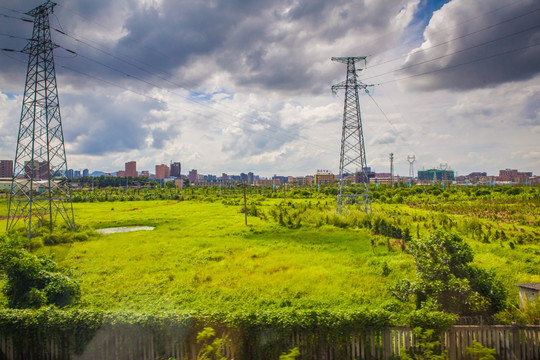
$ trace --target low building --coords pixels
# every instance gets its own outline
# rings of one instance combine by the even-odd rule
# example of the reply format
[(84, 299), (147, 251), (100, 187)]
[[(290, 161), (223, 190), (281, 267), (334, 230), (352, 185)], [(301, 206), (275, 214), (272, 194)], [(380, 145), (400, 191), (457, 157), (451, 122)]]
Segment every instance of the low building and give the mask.
[(454, 181), (455, 179), (455, 174), (453, 170), (435, 169), (430, 169), (426, 170), (422, 170), (418, 171), (418, 184), (426, 184), (434, 182), (441, 183), (441, 182)]
[(523, 308), (527, 301), (534, 302), (540, 298), (540, 283), (523, 283), (515, 285), (519, 287), (519, 300), (520, 308)]
[(281, 182), (279, 179), (257, 179), (259, 180), (254, 180), (254, 185), (260, 187), (276, 187), (280, 186)]
[(329, 185), (334, 183), (335, 181), (335, 175), (330, 172), (327, 170), (317, 170), (317, 172), (314, 176), (313, 183), (318, 186), (323, 185)]
[(180, 178), (175, 178), (174, 183), (175, 183), (175, 187), (181, 190), (185, 187), (184, 186), (185, 180)]
[(287, 183), (290, 185), (305, 186), (311, 186), (313, 182), (314, 177), (312, 176), (298, 177), (289, 176), (288, 179)]
[(0, 191), (9, 191), (9, 190), (11, 186), (12, 179), (10, 178), (0, 178)]
[(530, 178), (533, 177), (532, 172), (520, 172), (516, 169), (507, 169), (503, 170), (499, 170), (499, 175), (497, 179), (498, 182), (509, 183), (528, 183)]

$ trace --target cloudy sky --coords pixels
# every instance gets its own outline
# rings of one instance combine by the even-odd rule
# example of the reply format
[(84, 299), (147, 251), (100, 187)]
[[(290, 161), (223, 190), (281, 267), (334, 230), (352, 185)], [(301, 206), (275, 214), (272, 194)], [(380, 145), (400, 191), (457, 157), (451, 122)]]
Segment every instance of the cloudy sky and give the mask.
[[(374, 86), (360, 97), (368, 166), (379, 172), (389, 172), (389, 153), (394, 153), (396, 174), (408, 175), (407, 156), (416, 156), (415, 169), (430, 168), (444, 164), (464, 175), (476, 170), (498, 175), (498, 169), (515, 168), (540, 174), (540, 3), (535, 0), (453, 0), (449, 1), (315, 0), (190, 0), (60, 0), (50, 18), (53, 41), (60, 46), (55, 51), (56, 71), (69, 168), (111, 171), (122, 169), (126, 161), (137, 160), (137, 169), (154, 171), (154, 165), (180, 160), (183, 174), (193, 167), (206, 174), (253, 172), (262, 176), (313, 174), (318, 168), (338, 172), (343, 105), (343, 92), (332, 96), (331, 85), (345, 80), (346, 66), (329, 60), (334, 56), (367, 56), (367, 66), (360, 74), (361, 81)], [(0, 159), (14, 159), (26, 70), (27, 54), (2, 51), (0, 55)], [(25, 13), (43, 2), (34, 0), (0, 0), (0, 48), (22, 50), (33, 29)]]

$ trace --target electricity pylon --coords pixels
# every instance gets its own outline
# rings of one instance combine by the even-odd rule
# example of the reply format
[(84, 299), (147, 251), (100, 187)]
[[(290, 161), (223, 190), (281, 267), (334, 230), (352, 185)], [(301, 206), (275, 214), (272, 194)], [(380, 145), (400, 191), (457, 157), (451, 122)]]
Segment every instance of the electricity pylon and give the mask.
[(409, 167), (409, 177), (411, 181), (414, 179), (414, 170), (413, 165), (416, 160), (415, 157), (415, 155), (411, 156), (408, 155), (407, 157), (407, 161), (408, 161), (410, 166)]
[(58, 213), (71, 229), (75, 228), (70, 189), (67, 182), (67, 165), (56, 82), (53, 51), (57, 46), (52, 43), (50, 33), (49, 16), (53, 11), (55, 3), (48, 1), (25, 14), (34, 17), (32, 37), (22, 51), (29, 56), (14, 166), (8, 209), (7, 231), (13, 229), (20, 219), (24, 221), (28, 237), (32, 236), (33, 230), (47, 222), (51, 232)]
[[(363, 62), (365, 66), (366, 57), (331, 57), (332, 61), (343, 63), (347, 65), (347, 73), (346, 80), (331, 87), (334, 94), (339, 89), (345, 89), (345, 93), (343, 119), (339, 174), (339, 191), (337, 201), (337, 212), (341, 214), (344, 203), (344, 199), (362, 197), (365, 213), (371, 213), (371, 201), (369, 187), (369, 180), (367, 172), (367, 166), (359, 102), (358, 89), (362, 89), (367, 92), (367, 85), (362, 83), (357, 80), (357, 72), (363, 69), (356, 69), (356, 62)], [(362, 184), (362, 193), (358, 194), (343, 194), (343, 190), (346, 176), (354, 176), (355, 181)]]

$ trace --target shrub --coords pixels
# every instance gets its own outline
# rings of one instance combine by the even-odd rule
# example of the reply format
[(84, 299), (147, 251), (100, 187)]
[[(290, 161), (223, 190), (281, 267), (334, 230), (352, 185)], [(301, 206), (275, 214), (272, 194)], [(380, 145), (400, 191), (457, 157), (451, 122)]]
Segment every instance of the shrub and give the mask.
[(25, 249), (17, 247), (13, 242), (5, 242), (0, 245), (0, 271), (4, 273), (6, 277), (6, 282), (3, 291), (8, 300), (8, 306), (16, 308), (36, 308), (48, 304), (53, 304), (59, 306), (66, 306), (73, 302), (80, 294), (79, 284), (67, 276), (58, 271), (54, 262), (47, 258), (41, 258), (32, 254)]
[(406, 279), (395, 285), (392, 290), (395, 297), (402, 301), (408, 301), (410, 296), (415, 298), (417, 310), (429, 304), (434, 304), (438, 310), (464, 315), (491, 315), (504, 309), (507, 294), (502, 284), (494, 278), (494, 273), (472, 267), (469, 263), (473, 261), (473, 253), (471, 248), (459, 235), (438, 230), (425, 239), (411, 241), (409, 249), (415, 260), (417, 275), (417, 279), (412, 282)]

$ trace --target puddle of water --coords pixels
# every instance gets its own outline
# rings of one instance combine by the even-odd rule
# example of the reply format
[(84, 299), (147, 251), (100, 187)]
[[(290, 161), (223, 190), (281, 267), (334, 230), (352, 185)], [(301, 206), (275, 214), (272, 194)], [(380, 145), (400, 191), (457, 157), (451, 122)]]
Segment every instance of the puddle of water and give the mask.
[(97, 229), (96, 232), (103, 234), (122, 233), (122, 232), (143, 231), (150, 231), (155, 229), (155, 227), (147, 226), (133, 226), (131, 227), (119, 227), (111, 228)]

